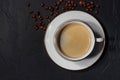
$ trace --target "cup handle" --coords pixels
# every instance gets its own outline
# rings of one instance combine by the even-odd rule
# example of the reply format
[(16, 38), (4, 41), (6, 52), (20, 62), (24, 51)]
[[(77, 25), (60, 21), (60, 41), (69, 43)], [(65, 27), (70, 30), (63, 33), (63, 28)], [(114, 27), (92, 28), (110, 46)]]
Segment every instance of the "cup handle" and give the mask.
[(96, 42), (103, 42), (104, 39), (102, 38), (96, 38)]

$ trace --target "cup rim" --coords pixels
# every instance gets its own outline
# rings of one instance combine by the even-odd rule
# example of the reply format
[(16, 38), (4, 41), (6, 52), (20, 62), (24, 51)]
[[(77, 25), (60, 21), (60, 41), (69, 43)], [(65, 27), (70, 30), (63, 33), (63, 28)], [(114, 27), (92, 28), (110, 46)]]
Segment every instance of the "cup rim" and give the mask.
[[(55, 37), (54, 46), (59, 55), (68, 60), (75, 61), (81, 60), (85, 58), (93, 51), (95, 43), (95, 38), (93, 30), (89, 27), (91, 26), (88, 26), (85, 22), (78, 20), (80, 21), (76, 20), (71, 20), (73, 21), (68, 21), (61, 24), (62, 25), (57, 25), (59, 26), (59, 30), (57, 27), (57, 29), (54, 36), (55, 36), (54, 39)], [(65, 55), (63, 53), (59, 48), (58, 46), (57, 39), (60, 32), (65, 26), (66, 25), (70, 24), (71, 23), (77, 23), (82, 25), (86, 28), (88, 28), (86, 29), (90, 32), (91, 36), (91, 40), (92, 38), (91, 43), (91, 45), (89, 49), (86, 54), (81, 57), (76, 58), (72, 58)]]

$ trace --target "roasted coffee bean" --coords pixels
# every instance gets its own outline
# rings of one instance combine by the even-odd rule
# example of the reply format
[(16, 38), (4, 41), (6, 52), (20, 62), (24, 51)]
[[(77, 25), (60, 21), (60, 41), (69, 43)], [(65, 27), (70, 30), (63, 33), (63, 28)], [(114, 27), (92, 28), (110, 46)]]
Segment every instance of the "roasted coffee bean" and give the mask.
[(97, 9), (98, 8), (101, 7), (99, 5), (95, 5)]
[(98, 14), (98, 10), (96, 10), (95, 13)]
[(46, 19), (50, 18), (48, 17), (50, 16), (46, 16)]
[(63, 2), (63, 0), (59, 0), (59, 2)]
[(38, 10), (37, 13), (38, 17), (40, 14), (40, 12)]
[(50, 12), (50, 14), (52, 17), (54, 13), (52, 12)]
[(32, 27), (35, 29), (33, 30), (38, 30), (40, 28), (36, 25)]
[(47, 19), (48, 23), (50, 23), (52, 21), (49, 19)]
[(43, 7), (47, 10), (49, 10), (49, 7), (47, 6)]
[(44, 3), (40, 3), (40, 6), (43, 7), (44, 7), (45, 4)]
[(58, 10), (60, 8), (57, 6), (55, 6), (55, 9)]

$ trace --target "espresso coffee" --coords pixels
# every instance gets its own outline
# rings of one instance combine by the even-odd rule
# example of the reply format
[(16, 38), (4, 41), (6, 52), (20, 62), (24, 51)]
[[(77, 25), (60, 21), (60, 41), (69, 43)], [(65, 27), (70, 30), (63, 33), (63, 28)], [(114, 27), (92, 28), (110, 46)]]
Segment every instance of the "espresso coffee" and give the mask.
[(79, 23), (71, 23), (67, 25), (66, 25), (62, 31), (61, 32), (60, 36), (59, 40), (60, 38), (60, 42), (59, 46), (60, 44), (60, 49), (63, 54), (68, 57), (73, 58), (79, 58), (83, 56), (87, 53), (91, 46), (92, 42), (92, 38), (89, 30), (83, 25)]

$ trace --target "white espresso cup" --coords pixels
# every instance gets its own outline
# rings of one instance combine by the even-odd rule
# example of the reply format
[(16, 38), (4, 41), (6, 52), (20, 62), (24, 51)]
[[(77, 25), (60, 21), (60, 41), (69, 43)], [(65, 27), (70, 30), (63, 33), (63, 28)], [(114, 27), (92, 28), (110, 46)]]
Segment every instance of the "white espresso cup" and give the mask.
[[(85, 23), (81, 21), (75, 20), (71, 20), (73, 21), (68, 21), (63, 23), (63, 24), (57, 26), (59, 26), (55, 32), (54, 37), (54, 46), (59, 55), (68, 60), (77, 61), (77, 60), (81, 60), (85, 58), (92, 53), (93, 50), (97, 42), (98, 43), (103, 42), (103, 38), (100, 38), (96, 37), (94, 32), (90, 26)], [(84, 26), (82, 27), (85, 27), (89, 32), (91, 36), (91, 44), (88, 50), (83, 56), (75, 58), (69, 57), (65, 55), (64, 54), (61, 50), (59, 46), (61, 45), (59, 44), (60, 40), (59, 35), (63, 33), (60, 32), (65, 28), (65, 26), (72, 23), (76, 23), (82, 25)]]

